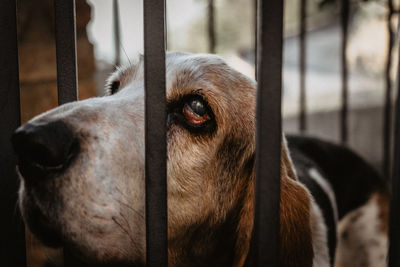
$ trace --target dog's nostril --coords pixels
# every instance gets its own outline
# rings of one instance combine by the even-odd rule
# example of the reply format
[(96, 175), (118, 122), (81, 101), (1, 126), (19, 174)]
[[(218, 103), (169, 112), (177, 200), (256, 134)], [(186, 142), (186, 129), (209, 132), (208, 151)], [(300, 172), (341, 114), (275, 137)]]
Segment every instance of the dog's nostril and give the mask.
[(19, 159), (20, 170), (24, 176), (33, 176), (46, 174), (48, 172), (61, 170), (77, 152), (77, 140), (72, 131), (68, 128), (66, 124), (61, 121), (55, 121), (53, 122), (37, 124), (27, 123), (16, 130), (12, 137), (12, 143), (15, 151)]

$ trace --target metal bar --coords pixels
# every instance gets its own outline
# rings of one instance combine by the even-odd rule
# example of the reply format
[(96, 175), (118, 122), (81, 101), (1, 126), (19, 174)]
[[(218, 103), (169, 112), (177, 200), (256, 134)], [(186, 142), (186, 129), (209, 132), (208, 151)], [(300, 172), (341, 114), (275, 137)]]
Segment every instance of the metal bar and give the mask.
[(393, 4), (393, 0), (388, 0), (387, 28), (388, 34), (388, 46), (386, 63), (385, 74), (385, 81), (386, 85), (385, 96), (385, 100), (383, 124), (383, 159), (382, 172), (385, 178), (385, 179), (389, 179), (390, 175), (391, 142), (392, 122), (392, 80), (391, 76), (392, 60), (392, 56), (394, 41), (394, 30), (391, 22), (395, 12)]
[(209, 52), (211, 53), (215, 53), (216, 51), (216, 43), (215, 24), (215, 9), (214, 0), (208, 0), (208, 38)]
[[(76, 41), (75, 9), (75, 0), (54, 0), (55, 18), (56, 57), (57, 67), (58, 102), (58, 104), (61, 105), (72, 101), (76, 101), (78, 97), (77, 72)], [(66, 248), (63, 250), (64, 266), (83, 266)]]
[(165, 64), (165, 0), (145, 0), (144, 3), (144, 49), (145, 105), (145, 164), (146, 186), (146, 256), (147, 266), (152, 267), (158, 267), (167, 266), (168, 259), (167, 248), (168, 244), (167, 227), (167, 194), (166, 171), (166, 122), (167, 116), (166, 109)]
[(258, 82), (256, 116), (257, 121), (256, 132), (256, 167), (255, 190), (255, 208), (254, 237), (252, 245), (255, 266), (279, 266), (280, 192), (281, 141), (281, 97), (282, 75), (283, 13), (283, 1), (279, 0), (261, 1), (258, 2), (258, 25), (259, 29), (258, 44)]
[(119, 7), (118, 0), (113, 0), (113, 24), (114, 30), (113, 28), (114, 34), (114, 40), (115, 60), (115, 66), (119, 66), (121, 62), (120, 49), (121, 40), (120, 37), (120, 30)]
[(306, 14), (307, 0), (300, 0), (300, 25), (299, 56), (300, 81), (300, 90), (299, 125), (299, 129), (301, 133), (305, 132), (307, 127), (306, 114), (306, 56)]
[[(390, 217), (389, 244), (388, 267), (395, 267), (400, 266), (400, 213), (398, 212), (400, 207), (400, 68), (398, 68), (397, 79), (397, 99), (396, 103), (395, 124), (394, 147), (393, 167), (392, 172), (392, 187), (391, 194)], [(398, 60), (400, 64), (400, 55)], [(399, 48), (400, 51), (400, 45)]]
[(19, 81), (18, 58), (17, 35), (16, 4), (16, 0), (1, 0), (0, 5), (0, 77), (2, 84), (0, 87), (0, 117), (0, 170), (1, 174), (0, 185), (0, 210), (1, 214), (0, 227), (1, 243), (0, 250), (1, 266), (26, 266), (25, 228), (18, 210), (17, 201), (18, 181), (15, 168), (16, 164), (16, 158), (13, 152), (10, 140), (12, 133), (20, 124), (20, 100)]
[(55, 16), (55, 26), (56, 48), (57, 73), (58, 95), (58, 101), (59, 105), (69, 102), (77, 100), (78, 93), (77, 78), (76, 40), (75, 23), (75, 0), (54, 0)]
[(341, 55), (341, 79), (342, 83), (341, 100), (342, 104), (341, 111), (341, 128), (340, 137), (342, 143), (347, 143), (348, 137), (348, 116), (347, 118), (348, 110), (348, 74), (347, 55), (348, 33), (349, 9), (349, 0), (341, 0), (341, 28), (342, 32)]
[(254, 26), (253, 24), (254, 30), (254, 57), (255, 75), (255, 79), (257, 82), (257, 59), (258, 57), (257, 52), (258, 34), (258, 0), (253, 0), (254, 10)]

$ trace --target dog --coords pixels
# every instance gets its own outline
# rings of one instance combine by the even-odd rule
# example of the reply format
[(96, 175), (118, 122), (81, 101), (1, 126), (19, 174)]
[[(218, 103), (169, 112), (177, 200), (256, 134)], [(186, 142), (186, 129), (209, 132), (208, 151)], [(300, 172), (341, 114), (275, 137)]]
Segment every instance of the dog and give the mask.
[[(82, 261), (96, 265), (108, 264), (138, 266), (145, 266), (145, 249), (144, 104), (144, 58), (140, 57), (128, 67), (119, 69), (108, 79), (106, 96), (66, 104), (38, 116), (16, 130), (11, 140), (18, 157), (18, 173), (20, 178), (19, 207), (29, 229), (46, 245), (54, 247), (63, 246)], [(252, 266), (251, 247), (254, 212), (254, 179), (256, 83), (227, 65), (220, 57), (213, 55), (171, 52), (166, 55), (167, 135), (168, 247), (169, 266)], [(309, 137), (282, 136), (280, 242), (280, 266), (386, 266), (388, 215), (388, 191), (385, 183), (365, 161), (346, 148)]]

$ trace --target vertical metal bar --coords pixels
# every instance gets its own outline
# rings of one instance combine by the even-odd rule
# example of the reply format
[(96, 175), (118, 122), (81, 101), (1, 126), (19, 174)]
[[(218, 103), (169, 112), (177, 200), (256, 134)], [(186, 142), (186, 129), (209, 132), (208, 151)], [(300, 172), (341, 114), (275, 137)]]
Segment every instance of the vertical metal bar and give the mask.
[(59, 105), (69, 102), (77, 100), (78, 93), (77, 78), (76, 42), (75, 23), (75, 0), (54, 0), (55, 14), (55, 26), (56, 48), (57, 73), (58, 95), (58, 101)]
[(341, 79), (342, 83), (341, 100), (342, 104), (341, 111), (341, 133), (340, 135), (342, 143), (346, 143), (348, 139), (348, 120), (347, 116), (348, 112), (348, 74), (347, 55), (348, 33), (349, 9), (349, 0), (341, 0), (341, 27), (342, 33), (341, 56)]
[[(77, 73), (76, 41), (75, 8), (75, 0), (54, 0), (55, 18), (56, 57), (57, 67), (58, 102), (58, 104), (61, 105), (72, 101), (76, 101), (78, 96)], [(64, 266), (82, 266), (84, 265), (72, 256), (68, 249), (64, 249)]]
[(115, 60), (115, 66), (119, 66), (120, 64), (121, 57), (120, 54), (120, 46), (121, 42), (120, 35), (120, 28), (119, 9), (118, 0), (113, 0), (113, 22), (114, 40)]
[(253, 0), (254, 4), (254, 23), (253, 28), (254, 26), (254, 57), (255, 75), (255, 79), (257, 82), (257, 62), (258, 54), (257, 56), (258, 36), (258, 0)]
[(391, 76), (392, 60), (392, 56), (394, 40), (394, 30), (391, 22), (395, 11), (394, 12), (393, 0), (388, 0), (387, 28), (388, 34), (388, 46), (386, 63), (385, 76), (386, 89), (385, 92), (385, 104), (384, 108), (383, 129), (383, 160), (382, 171), (385, 178), (389, 180), (390, 174), (390, 159), (391, 149), (392, 113), (392, 81)]
[(16, 5), (16, 0), (1, 0), (0, 5), (0, 78), (2, 82), (0, 88), (0, 129), (0, 170), (1, 174), (0, 185), (0, 211), (1, 215), (0, 226), (1, 243), (0, 250), (1, 265), (13, 267), (16, 266), (25, 266), (26, 262), (24, 226), (18, 211), (17, 202), (18, 181), (15, 168), (16, 164), (16, 158), (12, 149), (10, 139), (13, 132), (20, 124), (20, 99), (19, 84), (18, 61), (17, 36)]
[(166, 121), (167, 117), (166, 110), (165, 63), (165, 0), (144, 0), (144, 43), (145, 111), (145, 154), (146, 196), (146, 254), (147, 266), (152, 267), (158, 267), (167, 266), (168, 257), (167, 250), (168, 241), (167, 234), (167, 194), (166, 171)]
[(215, 53), (216, 51), (216, 44), (215, 25), (215, 9), (214, 0), (208, 0), (208, 30), (209, 52), (211, 53)]
[[(392, 172), (392, 187), (391, 194), (390, 217), (389, 244), (388, 267), (395, 267), (400, 266), (400, 213), (398, 212), (400, 208), (400, 68), (398, 68), (397, 79), (397, 99), (396, 103), (395, 124), (394, 147), (393, 167)], [(400, 55), (398, 59), (400, 61)]]
[(256, 135), (256, 158), (255, 201), (255, 212), (253, 250), (255, 266), (279, 266), (280, 190), (281, 134), (281, 102), (282, 70), (283, 0), (276, 0), (262, 1), (258, 1), (258, 25), (259, 29), (258, 48), (258, 85), (256, 114), (257, 118)]
[(300, 81), (300, 94), (299, 127), (300, 133), (305, 133), (307, 125), (306, 116), (306, 82), (305, 77), (306, 79), (306, 14), (307, 0), (300, 0), (300, 24), (299, 57)]

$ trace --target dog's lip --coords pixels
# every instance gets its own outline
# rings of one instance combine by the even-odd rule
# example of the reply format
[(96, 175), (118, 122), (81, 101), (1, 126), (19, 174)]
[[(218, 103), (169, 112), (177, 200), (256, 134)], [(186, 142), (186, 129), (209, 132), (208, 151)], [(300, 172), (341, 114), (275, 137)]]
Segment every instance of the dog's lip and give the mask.
[(63, 246), (63, 238), (60, 230), (57, 223), (53, 222), (45, 215), (41, 212), (39, 208), (32, 206), (30, 206), (26, 211), (24, 218), (27, 225), (29, 229), (44, 245), (55, 248)]

